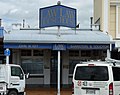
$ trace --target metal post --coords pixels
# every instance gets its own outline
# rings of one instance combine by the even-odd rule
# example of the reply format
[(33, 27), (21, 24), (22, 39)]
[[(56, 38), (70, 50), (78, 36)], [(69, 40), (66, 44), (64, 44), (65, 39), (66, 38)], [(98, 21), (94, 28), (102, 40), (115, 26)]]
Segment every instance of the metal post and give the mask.
[(6, 56), (6, 64), (9, 64), (9, 56)]
[(111, 58), (111, 54), (109, 49), (107, 49), (107, 58)]
[(60, 51), (58, 51), (58, 91), (57, 95), (60, 95)]

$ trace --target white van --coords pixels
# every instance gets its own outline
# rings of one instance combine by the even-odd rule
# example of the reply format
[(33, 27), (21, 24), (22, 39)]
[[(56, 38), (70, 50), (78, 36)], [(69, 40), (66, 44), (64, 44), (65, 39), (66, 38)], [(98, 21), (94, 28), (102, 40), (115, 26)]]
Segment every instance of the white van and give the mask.
[(25, 94), (25, 75), (22, 69), (19, 65), (11, 64), (0, 64), (0, 95), (20, 95), (18, 94), (23, 95)]
[(120, 95), (120, 65), (110, 62), (109, 63), (105, 61), (103, 62), (101, 61), (97, 62), (99, 61), (95, 61), (93, 62), (86, 62), (79, 64), (76, 65), (74, 70), (73, 77), (73, 82), (72, 86), (73, 88), (72, 95)]

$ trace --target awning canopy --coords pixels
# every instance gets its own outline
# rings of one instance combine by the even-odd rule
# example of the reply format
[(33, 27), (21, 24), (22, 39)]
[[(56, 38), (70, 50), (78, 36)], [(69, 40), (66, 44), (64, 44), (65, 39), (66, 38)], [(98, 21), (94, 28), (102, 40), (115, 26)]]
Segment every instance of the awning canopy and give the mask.
[(60, 33), (58, 33), (57, 29), (55, 30), (14, 30), (9, 33), (5, 33), (4, 36), (4, 48), (37, 48), (58, 50), (75, 49), (110, 49), (110, 44), (112, 44), (114, 43), (109, 35), (104, 33), (100, 31), (94, 31), (86, 30), (88, 31), (74, 30), (60, 30)]
[(108, 34), (106, 34), (100, 31), (89, 31), (91, 30), (86, 31), (76, 30), (76, 32), (75, 34), (75, 30), (67, 29), (69, 30), (60, 30), (60, 35), (58, 35), (57, 30), (57, 29), (55, 30), (13, 30), (9, 33), (4, 33), (4, 43), (82, 43), (86, 44), (87, 42), (87, 44), (91, 43), (96, 44), (108, 44), (113, 43), (113, 42)]

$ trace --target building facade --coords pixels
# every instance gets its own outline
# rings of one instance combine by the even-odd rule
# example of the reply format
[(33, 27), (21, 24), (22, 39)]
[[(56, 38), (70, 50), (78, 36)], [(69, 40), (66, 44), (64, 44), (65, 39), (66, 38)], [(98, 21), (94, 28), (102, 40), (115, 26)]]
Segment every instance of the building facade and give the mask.
[(69, 87), (72, 83), (72, 77), (74, 66), (81, 61), (94, 60), (99, 60), (97, 59), (105, 60), (106, 57), (109, 57), (110, 53), (109, 55), (110, 50), (114, 47), (114, 44), (107, 33), (102, 33), (102, 32), (98, 30), (94, 31), (88, 30), (85, 31), (81, 30), (71, 30), (73, 29), (60, 30), (60, 34), (58, 36), (57, 30), (41, 29), (43, 30), (28, 29), (24, 29), (20, 30), (18, 29), (16, 30), (11, 30), (11, 32), (7, 33), (4, 34), (4, 48), (9, 48), (11, 52), (10, 59), (11, 57), (12, 63), (21, 65), (24, 70), (25, 73), (30, 73), (30, 77), (31, 78), (27, 79), (26, 84), (30, 87), (38, 87), (42, 86), (53, 87), (57, 87), (57, 83), (58, 59), (58, 49), (60, 52), (60, 73), (61, 71), (60, 78), (61, 86), (64, 87)]
[(115, 47), (116, 49), (112, 51), (111, 57), (115, 58), (116, 59), (120, 59), (120, 53), (119, 55), (120, 47), (120, 0), (94, 0), (94, 23), (96, 24), (100, 24), (100, 29), (101, 31), (109, 33), (109, 36), (110, 34), (115, 42)]

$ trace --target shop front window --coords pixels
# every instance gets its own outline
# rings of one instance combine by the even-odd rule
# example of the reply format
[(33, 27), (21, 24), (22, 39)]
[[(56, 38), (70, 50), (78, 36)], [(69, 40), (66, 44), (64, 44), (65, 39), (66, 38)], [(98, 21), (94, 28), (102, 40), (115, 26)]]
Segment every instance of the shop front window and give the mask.
[(90, 57), (91, 55), (91, 51), (89, 50), (82, 50), (81, 53), (81, 57)]
[(31, 50), (21, 50), (21, 56), (31, 56), (32, 54)]
[(78, 57), (79, 55), (79, 51), (77, 50), (70, 50), (69, 52), (69, 56), (72, 57)]
[(35, 75), (43, 74), (43, 59), (41, 58), (32, 59), (30, 58), (25, 58), (27, 59), (22, 59), (22, 61), (21, 65), (25, 73), (30, 73), (32, 76), (32, 74)]
[(43, 50), (34, 50), (33, 52), (33, 56), (43, 56)]
[(76, 64), (80, 63), (80, 61), (78, 60), (70, 60), (69, 63), (69, 74), (73, 74), (74, 69)]

